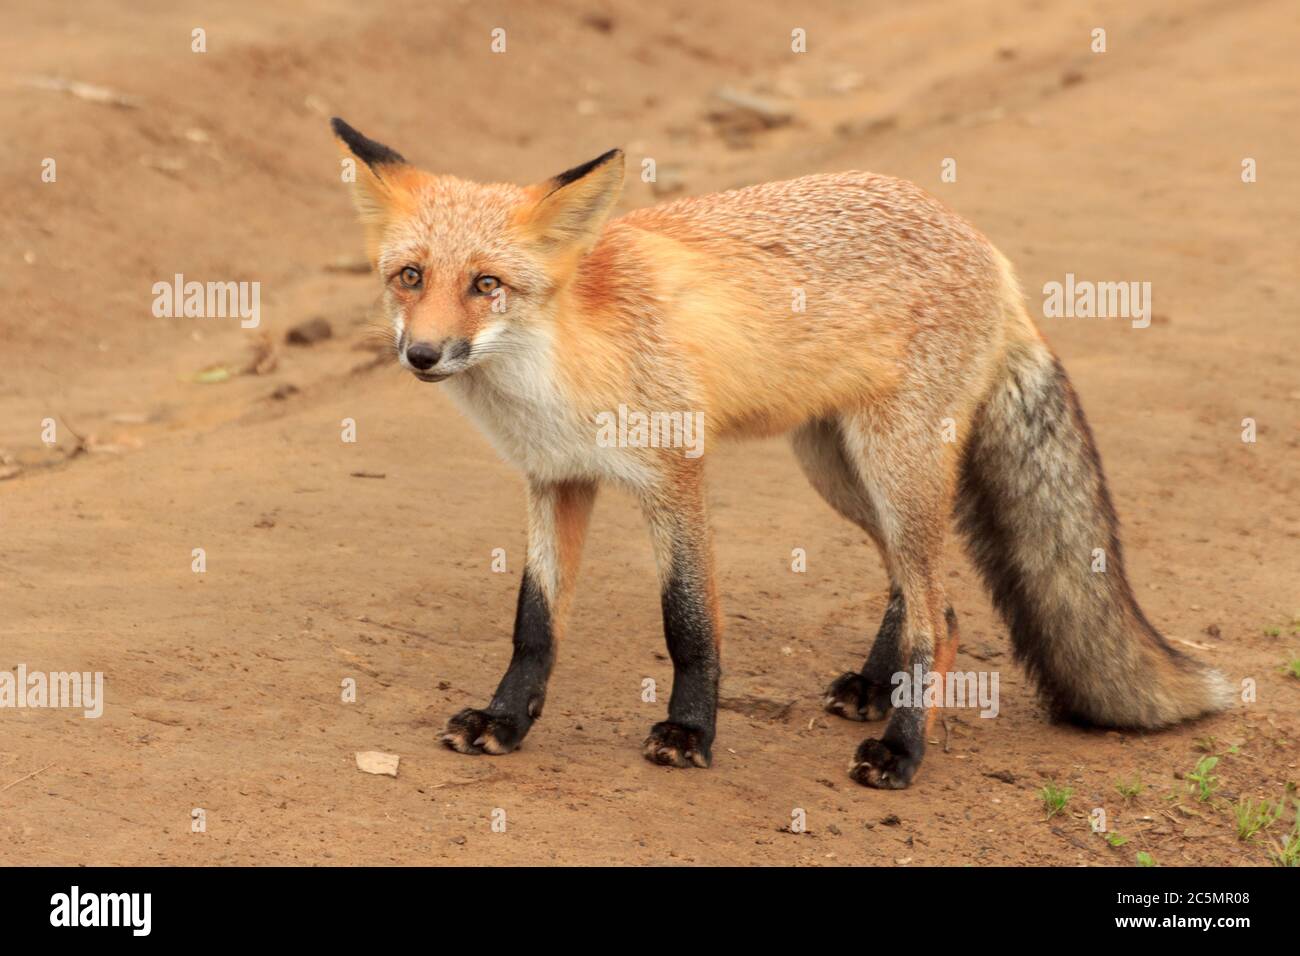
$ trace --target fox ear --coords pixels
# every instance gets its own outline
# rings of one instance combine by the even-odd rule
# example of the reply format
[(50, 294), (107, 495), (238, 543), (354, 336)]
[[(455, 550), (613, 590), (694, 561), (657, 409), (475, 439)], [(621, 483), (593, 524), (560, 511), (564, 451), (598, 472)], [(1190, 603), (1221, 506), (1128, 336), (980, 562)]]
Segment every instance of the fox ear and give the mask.
[(373, 263), (377, 256), (379, 240), (387, 223), (405, 204), (410, 195), (407, 186), (412, 168), (400, 154), (388, 147), (366, 137), (341, 119), (336, 117), (331, 120), (331, 127), (345, 155), (357, 161), (351, 170), (345, 172), (345, 181), (351, 181), (353, 201), (366, 234), (367, 251)]
[(534, 186), (530, 191), (538, 197), (525, 216), (525, 228), (547, 246), (579, 248), (584, 251), (594, 244), (611, 210), (621, 194), (624, 172), (624, 153), (615, 148), (590, 161)]

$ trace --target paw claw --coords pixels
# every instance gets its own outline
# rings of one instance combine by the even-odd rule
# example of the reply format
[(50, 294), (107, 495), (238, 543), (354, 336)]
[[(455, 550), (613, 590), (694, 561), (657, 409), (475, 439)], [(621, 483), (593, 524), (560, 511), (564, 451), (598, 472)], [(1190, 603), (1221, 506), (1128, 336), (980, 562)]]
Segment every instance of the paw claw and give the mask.
[(653, 727), (643, 746), (643, 753), (647, 760), (660, 765), (684, 768), (691, 766), (706, 768), (711, 764), (710, 742), (705, 736), (705, 732), (669, 722), (663, 722)]
[(919, 764), (919, 757), (897, 751), (883, 741), (869, 738), (859, 746), (849, 766), (849, 776), (861, 785), (881, 789), (903, 789), (909, 786)]
[(825, 693), (823, 705), (827, 712), (855, 721), (872, 721), (882, 719), (889, 711), (889, 687), (871, 684), (862, 674), (847, 671), (830, 684)]
[(517, 748), (527, 728), (522, 728), (511, 716), (480, 710), (466, 709), (450, 718), (446, 728), (439, 738), (446, 746), (460, 753), (474, 755), (480, 754), (499, 755), (508, 753)]

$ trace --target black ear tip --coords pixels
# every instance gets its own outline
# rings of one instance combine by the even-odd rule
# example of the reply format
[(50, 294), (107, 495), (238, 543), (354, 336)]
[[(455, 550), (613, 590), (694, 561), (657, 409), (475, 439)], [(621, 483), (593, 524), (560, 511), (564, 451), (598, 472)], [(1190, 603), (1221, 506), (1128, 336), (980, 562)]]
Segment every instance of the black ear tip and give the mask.
[(404, 164), (406, 159), (390, 148), (367, 137), (338, 117), (333, 117), (330, 121), (331, 128), (337, 137), (345, 143), (352, 153), (372, 168), (387, 164)]
[(564, 172), (553, 178), (554, 188), (559, 188), (581, 179), (589, 173), (613, 160), (622, 158), (623, 154), (622, 150), (617, 148), (608, 151), (594, 159)]

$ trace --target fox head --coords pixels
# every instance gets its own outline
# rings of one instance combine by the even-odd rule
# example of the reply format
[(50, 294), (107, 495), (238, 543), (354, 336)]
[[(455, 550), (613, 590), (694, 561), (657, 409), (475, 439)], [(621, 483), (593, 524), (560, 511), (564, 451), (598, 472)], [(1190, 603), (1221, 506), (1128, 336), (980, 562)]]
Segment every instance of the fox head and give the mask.
[(336, 117), (330, 122), (344, 152), (354, 160), (353, 197), (364, 231), (368, 257), (383, 282), (385, 307), (392, 320), (399, 361), (423, 381), (439, 381), (510, 349), (511, 336), (547, 320), (560, 294), (573, 278), (582, 256), (594, 246), (623, 187), (624, 159), (621, 150), (612, 150), (585, 164), (526, 188), (507, 184), (486, 185), (417, 170), (397, 152), (364, 136)]

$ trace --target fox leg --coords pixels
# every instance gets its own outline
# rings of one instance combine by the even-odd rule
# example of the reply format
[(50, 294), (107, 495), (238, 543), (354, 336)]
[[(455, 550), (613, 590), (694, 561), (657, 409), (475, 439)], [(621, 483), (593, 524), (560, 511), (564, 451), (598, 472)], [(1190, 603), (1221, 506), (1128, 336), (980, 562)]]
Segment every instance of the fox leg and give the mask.
[[(909, 680), (938, 671), (942, 676), (952, 665), (956, 649), (955, 617), (947, 605), (938, 568), (955, 495), (956, 460), (955, 445), (939, 442), (937, 435), (917, 423), (924, 421), (923, 413), (889, 410), (888, 416), (861, 414), (843, 420), (845, 452), (858, 467), (874, 509), (890, 577), (901, 596), (897, 606), (897, 656)], [(850, 765), (850, 776), (867, 786), (899, 790), (909, 785), (925, 753), (926, 735), (933, 712), (923, 705), (922, 687), (913, 687), (911, 704), (894, 708), (880, 738), (863, 740)]]
[(451, 717), (441, 739), (447, 746), (462, 753), (504, 754), (516, 749), (543, 708), (547, 684), (572, 594), (582, 547), (595, 497), (596, 485), (585, 482), (545, 483), (530, 480), (528, 495), (528, 552), (519, 592), (510, 665), (486, 709), (465, 709)]
[(822, 702), (827, 712), (852, 720), (873, 721), (884, 719), (891, 710), (892, 676), (903, 669), (899, 637), (899, 631), (905, 618), (904, 603), (901, 590), (891, 586), (889, 600), (876, 636), (865, 662), (860, 672), (845, 672), (828, 686)]
[[(831, 418), (813, 421), (799, 428), (792, 436), (793, 449), (808, 480), (833, 509), (866, 532), (876, 545), (887, 568), (889, 564), (876, 510), (858, 466), (849, 458), (839, 420)], [(832, 682), (825, 691), (824, 706), (828, 712), (853, 720), (880, 720), (889, 713), (893, 675), (904, 669), (899, 644), (899, 631), (904, 619), (903, 595), (897, 584), (891, 582), (889, 599), (875, 639), (860, 672), (846, 672)]]
[[(891, 587), (890, 596), (877, 635), (861, 672), (846, 672), (830, 684), (825, 694), (824, 705), (828, 712), (853, 720), (868, 721), (883, 719), (891, 711), (894, 675), (903, 671), (903, 659), (899, 643), (901, 628), (905, 619), (905, 604), (901, 588)], [(959, 640), (956, 614), (950, 603), (945, 605), (944, 617), (945, 629), (935, 636), (936, 646), (934, 672), (945, 674), (952, 669)]]
[(660, 583), (664, 633), (674, 673), (667, 720), (653, 725), (643, 746), (646, 759), (663, 765), (709, 767), (715, 731), (720, 667), (719, 644), (721, 631), (713, 571), (709, 529), (704, 504), (701, 469), (683, 465), (684, 473), (671, 482), (672, 490), (645, 494), (643, 506), (652, 535)]

